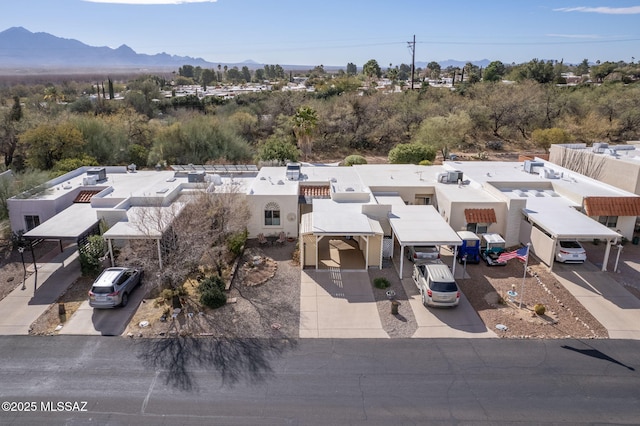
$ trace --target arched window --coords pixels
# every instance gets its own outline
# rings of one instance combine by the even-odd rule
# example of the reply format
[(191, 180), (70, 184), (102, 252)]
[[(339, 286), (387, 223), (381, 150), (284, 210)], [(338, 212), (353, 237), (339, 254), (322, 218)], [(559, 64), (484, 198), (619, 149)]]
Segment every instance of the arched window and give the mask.
[(278, 204), (274, 202), (270, 202), (265, 206), (264, 213), (264, 226), (280, 226), (281, 222), (280, 221), (280, 208)]

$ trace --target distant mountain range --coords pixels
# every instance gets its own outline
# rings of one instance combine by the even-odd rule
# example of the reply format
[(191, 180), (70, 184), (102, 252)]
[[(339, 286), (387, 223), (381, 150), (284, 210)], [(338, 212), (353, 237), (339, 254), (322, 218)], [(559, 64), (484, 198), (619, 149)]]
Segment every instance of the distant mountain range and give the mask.
[[(213, 63), (200, 58), (172, 55), (165, 53), (152, 55), (136, 53), (133, 49), (124, 44), (115, 49), (104, 46), (100, 47), (89, 46), (77, 40), (57, 37), (47, 33), (41, 32), (34, 33), (22, 27), (13, 27), (0, 32), (0, 69), (9, 70), (22, 70), (26, 69), (43, 70), (82, 69), (126, 69), (175, 70), (182, 65), (190, 65), (211, 68), (217, 67), (218, 63)], [(243, 67), (247, 66), (251, 69), (261, 68), (265, 65), (250, 60), (239, 63), (219, 63), (222, 65)], [(452, 66), (463, 67), (468, 61), (447, 60), (439, 63), (443, 69)], [(287, 70), (303, 70), (312, 69), (314, 65), (291, 65), (279, 64)], [(484, 67), (491, 61), (485, 59), (481, 61), (470, 61), (476, 65)], [(426, 68), (427, 62), (416, 62), (416, 68)], [(326, 66), (326, 70), (343, 68)]]

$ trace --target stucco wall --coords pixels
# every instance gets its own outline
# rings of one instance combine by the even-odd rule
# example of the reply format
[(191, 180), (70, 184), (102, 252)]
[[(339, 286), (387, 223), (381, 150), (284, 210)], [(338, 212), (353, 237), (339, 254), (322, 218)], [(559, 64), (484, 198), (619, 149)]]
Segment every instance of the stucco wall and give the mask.
[[(251, 212), (251, 216), (248, 223), (249, 238), (255, 238), (260, 233), (267, 235), (279, 235), (280, 232), (284, 232), (290, 237), (298, 237), (298, 225), (300, 220), (298, 209), (298, 195), (248, 195), (247, 199)], [(264, 210), (269, 202), (276, 202), (280, 208), (280, 225), (274, 226), (268, 226), (264, 225)]]

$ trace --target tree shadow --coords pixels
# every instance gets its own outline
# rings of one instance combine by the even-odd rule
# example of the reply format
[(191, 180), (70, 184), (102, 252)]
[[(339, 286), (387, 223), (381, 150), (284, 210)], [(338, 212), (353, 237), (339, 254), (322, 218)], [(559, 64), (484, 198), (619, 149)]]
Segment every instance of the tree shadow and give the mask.
[(195, 337), (189, 336), (177, 336), (164, 338), (140, 340), (138, 344), (138, 357), (145, 366), (161, 371), (165, 384), (182, 391), (199, 391), (193, 371), (204, 369), (219, 373), (223, 386), (232, 386), (243, 380), (253, 384), (263, 382), (273, 375), (272, 361), (287, 351), (297, 348), (297, 341), (292, 339), (272, 338), (265, 339), (255, 338)]

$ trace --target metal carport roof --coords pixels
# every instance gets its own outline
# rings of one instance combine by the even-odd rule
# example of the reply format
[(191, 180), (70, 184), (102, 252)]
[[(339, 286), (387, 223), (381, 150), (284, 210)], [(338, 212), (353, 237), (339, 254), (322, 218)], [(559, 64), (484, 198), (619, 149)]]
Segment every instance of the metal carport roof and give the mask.
[(96, 212), (92, 208), (90, 204), (79, 203), (74, 204), (24, 234), (24, 237), (34, 239), (55, 239), (59, 240), (70, 239), (77, 239), (85, 234), (98, 223)]
[[(404, 259), (404, 246), (429, 245), (446, 245), (455, 246), (457, 252), (457, 246), (461, 245), (462, 241), (458, 235), (441, 216), (433, 206), (429, 205), (402, 205), (393, 203), (389, 219), (393, 232), (401, 247), (400, 267), (399, 275), (402, 279), (402, 274)], [(452, 266), (453, 271), (455, 274), (455, 251), (454, 253), (454, 262)]]

